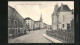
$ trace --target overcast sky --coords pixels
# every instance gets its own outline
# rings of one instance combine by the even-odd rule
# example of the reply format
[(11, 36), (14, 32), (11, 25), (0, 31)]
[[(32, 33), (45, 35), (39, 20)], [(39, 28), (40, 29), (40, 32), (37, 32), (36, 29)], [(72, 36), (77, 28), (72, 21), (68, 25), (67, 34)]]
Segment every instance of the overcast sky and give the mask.
[(51, 16), (54, 10), (55, 5), (58, 4), (60, 7), (61, 3), (62, 3), (66, 5), (69, 5), (67, 6), (71, 9), (74, 9), (74, 2), (72, 1), (8, 1), (8, 5), (16, 9), (20, 15), (24, 18), (29, 17), (33, 19), (35, 21), (40, 19), (41, 14), (42, 14), (43, 22), (50, 25), (52, 24), (52, 20)]

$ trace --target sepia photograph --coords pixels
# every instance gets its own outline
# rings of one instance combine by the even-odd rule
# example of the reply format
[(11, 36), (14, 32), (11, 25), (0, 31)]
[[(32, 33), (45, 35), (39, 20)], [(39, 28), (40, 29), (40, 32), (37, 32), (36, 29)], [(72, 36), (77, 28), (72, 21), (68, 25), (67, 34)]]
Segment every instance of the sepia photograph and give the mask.
[(74, 29), (74, 1), (8, 1), (8, 43), (75, 43), (74, 34), (75, 36)]

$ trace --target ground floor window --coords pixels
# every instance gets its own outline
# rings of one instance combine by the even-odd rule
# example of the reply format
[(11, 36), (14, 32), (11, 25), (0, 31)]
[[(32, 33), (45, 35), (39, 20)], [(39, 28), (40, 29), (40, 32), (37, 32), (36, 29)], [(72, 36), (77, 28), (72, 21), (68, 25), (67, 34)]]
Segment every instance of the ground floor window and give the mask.
[(62, 26), (64, 29), (64, 24)]
[(14, 25), (17, 26), (18, 25), (18, 21), (16, 20), (14, 20)]
[(70, 30), (70, 24), (67, 24), (67, 29)]

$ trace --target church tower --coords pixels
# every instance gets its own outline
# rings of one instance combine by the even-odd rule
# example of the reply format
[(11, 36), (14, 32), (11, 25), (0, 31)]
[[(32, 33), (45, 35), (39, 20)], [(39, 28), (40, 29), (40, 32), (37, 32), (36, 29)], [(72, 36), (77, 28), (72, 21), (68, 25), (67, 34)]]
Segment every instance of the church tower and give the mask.
[(42, 15), (41, 13), (40, 21), (43, 22)]
[(42, 15), (41, 13), (40, 22), (40, 26), (42, 30), (43, 27), (43, 22)]

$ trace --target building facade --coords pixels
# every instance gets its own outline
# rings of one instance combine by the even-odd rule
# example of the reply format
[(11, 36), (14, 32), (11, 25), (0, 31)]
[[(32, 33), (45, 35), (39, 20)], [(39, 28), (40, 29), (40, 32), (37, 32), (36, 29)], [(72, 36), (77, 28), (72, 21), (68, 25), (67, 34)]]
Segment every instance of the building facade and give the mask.
[(47, 25), (48, 24), (44, 23), (44, 29), (47, 29)]
[(44, 29), (51, 29), (51, 25), (49, 25), (45, 23), (42, 25), (44, 25)]
[(15, 37), (21, 34), (24, 34), (26, 29), (26, 24), (23, 18), (15, 9), (10, 6), (8, 6), (8, 36), (12, 36)]
[(33, 20), (29, 17), (28, 17), (23, 20), (25, 20), (27, 25), (28, 25), (30, 30), (33, 30), (34, 28), (34, 20)]
[(41, 26), (40, 23), (41, 25), (41, 21), (34, 21), (34, 29), (41, 29), (41, 27), (39, 26)]
[(66, 5), (61, 4), (61, 6), (59, 8), (58, 5), (55, 5), (54, 11), (52, 15), (52, 29), (55, 30), (61, 30), (61, 29), (65, 30), (69, 29), (69, 26), (71, 26), (71, 23), (70, 23), (73, 18), (74, 20), (74, 15), (72, 13), (73, 11), (69, 9), (70, 8)]
[(61, 5), (59, 8), (58, 5), (56, 3), (53, 14), (52, 15), (52, 30), (51, 31), (47, 31), (47, 35), (48, 35), (52, 37), (52, 36), (57, 38), (57, 39), (61, 40), (65, 43), (74, 43), (74, 11), (69, 9), (70, 8), (66, 5), (62, 4)]

